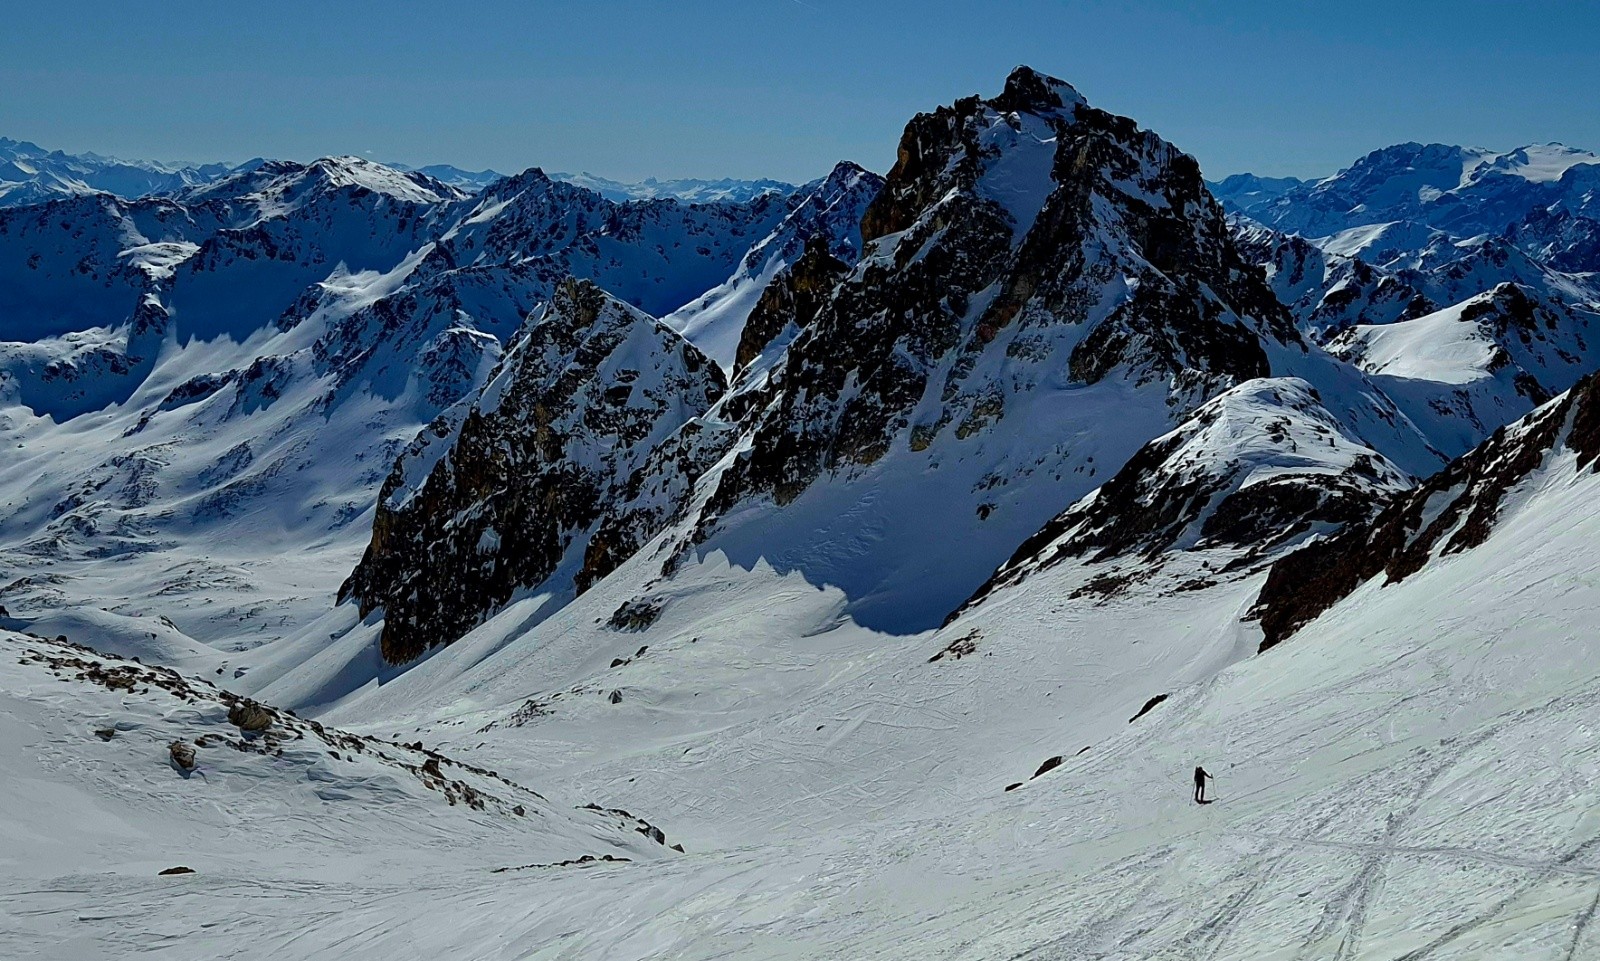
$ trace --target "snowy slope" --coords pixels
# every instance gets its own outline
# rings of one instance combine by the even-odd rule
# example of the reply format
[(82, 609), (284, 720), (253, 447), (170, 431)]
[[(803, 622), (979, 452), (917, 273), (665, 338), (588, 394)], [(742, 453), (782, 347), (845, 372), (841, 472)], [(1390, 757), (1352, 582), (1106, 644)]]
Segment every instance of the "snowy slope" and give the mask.
[(1586, 308), (1573, 308), (1511, 283), (1417, 319), (1379, 326), (1359, 326), (1345, 331), (1330, 346), (1330, 351), (1367, 372), (1415, 423), (1429, 425), (1430, 436), (1440, 448), (1452, 454), (1463, 453), (1494, 429), (1525, 414), (1600, 366), (1600, 312)]
[[(1600, 695), (1592, 633), (1596, 477), (1574, 449), (1544, 434), (1531, 470), (1493, 495), (1499, 519), (1471, 551), (1438, 554), (1398, 584), (1366, 584), (1264, 656), (1251, 657), (1262, 636), (1246, 615), (1263, 582), (1260, 574), (1174, 593), (1177, 575), (1098, 599), (1071, 595), (1094, 578), (1093, 564), (1062, 563), (997, 592), (937, 634), (875, 639), (836, 616), (844, 599), (768, 570), (706, 569), (674, 582), (663, 618), (642, 632), (619, 632), (592, 621), (625, 594), (604, 583), (531, 632), (472, 650), (459, 644), (341, 711), (421, 722), (444, 741), (476, 746), (500, 771), (556, 777), (622, 806), (655, 798), (652, 818), (683, 838), (691, 856), (578, 874), (489, 876), (456, 869), (398, 873), (392, 895), (324, 916), (264, 909), (267, 895), (230, 887), (188, 893), (191, 911), (223, 918), (206, 936), (173, 943), (173, 957), (197, 956), (241, 939), (291, 957), (380, 957), (400, 946), (491, 957), (506, 940), (560, 957), (660, 958), (1179, 957), (1201, 945), (1211, 958), (1307, 957), (1582, 958), (1600, 950), (1593, 926), (1596, 772), (1584, 719)], [(92, 898), (122, 906), (116, 930), (155, 931), (142, 894), (95, 885), (85, 895), (23, 895), (35, 923), (56, 929)], [(1218, 776), (1216, 805), (1192, 804), (1186, 774), (1199, 762)], [(470, 654), (480, 666), (430, 690), (422, 674)], [(423, 903), (469, 922), (442, 928), (416, 910)]]
[[(0, 952), (8, 957), (117, 955), (154, 946), (137, 923), (64, 933), (54, 929), (54, 910), (90, 890), (103, 899), (140, 898), (153, 904), (230, 891), (237, 895), (274, 891), (287, 899), (333, 897), (351, 885), (395, 885), (396, 878), (574, 862), (581, 858), (644, 861), (672, 855), (650, 824), (623, 813), (589, 808), (558, 794), (547, 797), (485, 769), (387, 738), (351, 734), (243, 701), (199, 679), (99, 654), (75, 645), (1, 631), (0, 754), (8, 774), (0, 793), (4, 901), (9, 922), (0, 927)], [(204, 941), (214, 918), (182, 919), (181, 911), (162, 921), (172, 950)], [(195, 873), (161, 878), (160, 871), (181, 866)], [(79, 637), (99, 641), (101, 634), (86, 624)], [(577, 866), (525, 868), (569, 873)]]

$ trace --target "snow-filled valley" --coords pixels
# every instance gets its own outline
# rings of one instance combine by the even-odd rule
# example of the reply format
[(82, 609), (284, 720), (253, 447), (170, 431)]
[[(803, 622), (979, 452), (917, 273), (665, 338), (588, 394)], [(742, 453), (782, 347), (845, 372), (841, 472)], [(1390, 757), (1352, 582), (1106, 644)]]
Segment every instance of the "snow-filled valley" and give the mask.
[[(1412, 143), (1374, 152), (1326, 180), (1204, 179), (1193, 157), (1058, 80), (1019, 66), (996, 95), (967, 97), (912, 117), (885, 175), (845, 162), (814, 182), (647, 181), (394, 167), (351, 157), (199, 168), (50, 156), (68, 186), (17, 188), (0, 203), (0, 782), (0, 958), (57, 958), (1553, 959), (1600, 958), (1600, 746), (1591, 720), (1600, 701), (1600, 262), (1591, 258), (1599, 156), (1556, 144), (1503, 152)], [(33, 178), (47, 155), (0, 139)], [(1208, 804), (1193, 801), (1195, 767), (1214, 775)]]

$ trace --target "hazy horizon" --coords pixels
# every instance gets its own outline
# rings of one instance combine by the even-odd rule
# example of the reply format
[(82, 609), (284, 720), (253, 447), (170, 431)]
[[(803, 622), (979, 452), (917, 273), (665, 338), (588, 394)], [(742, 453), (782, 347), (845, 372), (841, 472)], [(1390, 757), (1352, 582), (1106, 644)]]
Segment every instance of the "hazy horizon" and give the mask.
[(755, 6), (710, 1), (686, 10), (633, 0), (573, 8), (480, 1), (455, 6), (448, 21), (420, 3), (390, 5), (380, 16), (288, 0), (268, 8), (206, 9), (87, 4), (80, 18), (28, 18), (0, 40), (0, 134), (54, 149), (160, 161), (239, 162), (258, 156), (300, 160), (345, 153), (414, 166), (440, 164), (513, 173), (534, 166), (622, 180), (731, 177), (805, 182), (847, 159), (884, 172), (907, 118), (965, 95), (997, 93), (1007, 72), (1020, 62), (1071, 82), (1095, 105), (1129, 116), (1196, 156), (1212, 180), (1234, 173), (1308, 177), (1328, 176), (1373, 149), (1407, 140), (1505, 148), (1552, 141), (1600, 148), (1600, 119), (1580, 96), (1550, 96), (1551, 86), (1600, 72), (1594, 43), (1600, 12), (1563, 0), (1509, 7), (1485, 2), (1417, 2), (1400, 12), (1373, 0), (1292, 8), (1253, 0), (1199, 13), (1174, 0), (1131, 2), (882, 3), (865, 10), (825, 0), (775, 0)]

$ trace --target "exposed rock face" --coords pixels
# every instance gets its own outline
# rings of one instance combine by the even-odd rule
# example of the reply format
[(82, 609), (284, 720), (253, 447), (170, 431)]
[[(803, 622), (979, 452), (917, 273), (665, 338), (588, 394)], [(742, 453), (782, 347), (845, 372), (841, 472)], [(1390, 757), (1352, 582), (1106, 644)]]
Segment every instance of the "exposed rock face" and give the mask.
[(1137, 560), (1146, 571), (1169, 551), (1234, 547), (1242, 553), (1233, 562), (1241, 567), (1314, 534), (1368, 519), (1392, 494), (1412, 486), (1408, 475), (1356, 438), (1325, 409), (1312, 386), (1298, 379), (1263, 379), (1246, 382), (1202, 406), (1178, 429), (1145, 445), (1108, 483), (1051, 521), (1025, 543), (966, 606), (974, 604), (995, 590), (1018, 583), (1034, 572), (1077, 558), (1093, 565), (1119, 559)]
[(1496, 431), (1487, 441), (1411, 491), (1398, 497), (1370, 522), (1353, 525), (1328, 540), (1316, 542), (1275, 563), (1254, 609), (1264, 633), (1262, 650), (1278, 644), (1370, 580), (1382, 575), (1385, 584), (1398, 582), (1422, 569), (1433, 557), (1469, 550), (1483, 543), (1493, 531), (1507, 491), (1545, 465), (1553, 452), (1563, 449), (1574, 452), (1578, 471), (1593, 471), (1600, 456), (1600, 375), (1591, 374), (1571, 390), (1514, 424)]
[[(744, 327), (768, 288), (797, 264), (807, 250), (818, 246), (827, 257), (854, 266), (862, 251), (861, 223), (864, 212), (882, 188), (883, 178), (853, 163), (841, 162), (825, 178), (799, 188), (790, 202), (792, 208), (774, 230), (746, 253), (735, 272), (722, 283), (662, 319), (732, 373), (769, 368), (794, 336), (780, 324), (767, 329), (758, 318), (758, 328), (745, 337)], [(772, 324), (769, 305), (763, 322)]]
[(510, 599), (516, 589), (537, 586), (562, 570), (570, 591), (574, 579), (586, 586), (632, 552), (609, 549), (589, 536), (627, 497), (630, 477), (652, 451), (692, 418), (704, 413), (726, 390), (720, 370), (680, 336), (588, 282), (568, 281), (545, 310), (530, 319), (479, 396), (424, 433), (402, 457), (384, 486), (370, 546), (340, 595), (358, 600), (362, 614), (384, 609), (383, 655), (392, 662), (409, 661), (431, 646), (452, 641)]
[(813, 323), (835, 286), (849, 271), (849, 265), (833, 256), (826, 238), (820, 235), (807, 242), (803, 253), (795, 263), (778, 274), (765, 288), (743, 327), (735, 358), (734, 373), (735, 379), (766, 351), (770, 345), (788, 332), (792, 335)]
[(1065, 361), (1072, 380), (1091, 385), (1113, 375), (1138, 383), (1167, 382), (1179, 407), (1194, 405), (1229, 384), (1268, 373), (1262, 337), (1298, 341), (1287, 313), (1230, 245), (1221, 209), (1206, 191), (1194, 161), (1130, 120), (1093, 109), (1065, 84), (1020, 67), (993, 101), (972, 97), (913, 119), (902, 138), (898, 161), (861, 224), (870, 252), (790, 349), (778, 402), (763, 413), (751, 447), (725, 475), (713, 506), (722, 510), (742, 498), (765, 494), (784, 505), (826, 471), (873, 463), (900, 439), (922, 448), (948, 429), (963, 437), (1006, 415), (1007, 394)]

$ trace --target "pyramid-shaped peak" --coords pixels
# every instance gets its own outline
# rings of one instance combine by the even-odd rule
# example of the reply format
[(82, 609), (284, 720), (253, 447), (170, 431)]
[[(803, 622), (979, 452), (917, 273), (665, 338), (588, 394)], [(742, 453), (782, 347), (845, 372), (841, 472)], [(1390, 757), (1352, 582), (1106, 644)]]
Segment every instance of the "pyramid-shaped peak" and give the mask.
[(1069, 106), (1086, 104), (1086, 100), (1069, 84), (1059, 79), (1039, 72), (1025, 65), (1019, 65), (1008, 75), (1003, 92), (994, 102), (996, 108), (1021, 112), (1039, 112), (1062, 109)]

